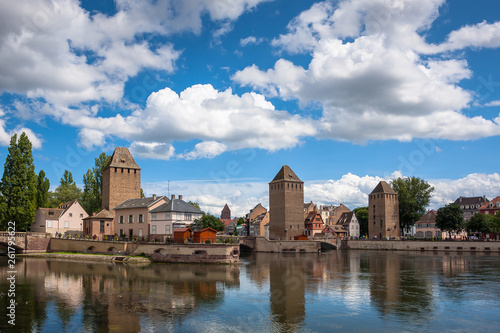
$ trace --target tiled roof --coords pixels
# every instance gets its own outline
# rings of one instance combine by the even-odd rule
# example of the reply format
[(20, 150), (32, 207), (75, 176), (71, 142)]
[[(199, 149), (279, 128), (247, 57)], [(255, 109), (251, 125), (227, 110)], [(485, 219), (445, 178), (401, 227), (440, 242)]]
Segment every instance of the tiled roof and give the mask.
[(283, 180), (290, 181), (299, 182), (303, 183), (288, 165), (284, 165), (277, 174), (274, 178), (272, 182), (283, 181)]
[(433, 210), (430, 210), (420, 219), (415, 223), (419, 223), (426, 224), (431, 224), (436, 222), (437, 211)]
[(173, 199), (168, 202), (163, 204), (156, 208), (150, 211), (153, 213), (164, 212), (179, 212), (196, 213), (203, 214), (203, 211), (180, 199)]
[(46, 220), (54, 220), (59, 219), (60, 216), (64, 213), (65, 209), (55, 208), (37, 208), (39, 209)]
[(130, 199), (122, 203), (114, 208), (116, 210), (122, 209), (137, 208), (144, 208), (148, 207), (157, 202), (165, 198), (164, 196), (160, 196), (158, 197), (154, 197), (135, 199)]
[(392, 188), (389, 184), (384, 181), (380, 181), (378, 185), (375, 188), (370, 194), (380, 193), (391, 194), (397, 194)]
[(343, 212), (337, 223), (339, 225), (349, 225), (353, 217), (354, 212)]
[(91, 219), (112, 219), (114, 218), (113, 214), (111, 214), (108, 210), (104, 209), (103, 209), (95, 215), (84, 218), (84, 220)]
[[(488, 202), (488, 201), (485, 197), (481, 196), (477, 197), (460, 197), (456, 199), (454, 203), (455, 203), (461, 206), (469, 206), (473, 205), (474, 206), (478, 204), (482, 205), (486, 202)], [(475, 207), (470, 207), (473, 208)]]
[(132, 156), (130, 152), (127, 148), (123, 147), (116, 147), (108, 163), (105, 168), (114, 167), (133, 169), (139, 169), (140, 171), (140, 168), (135, 161)]
[[(494, 208), (498, 208), (496, 204), (500, 202), (500, 196), (495, 197), (495, 198), (488, 202), (484, 203), (483, 204), (480, 208), (481, 209), (487, 209)], [(492, 206), (492, 207), (489, 206), (493, 205)]]

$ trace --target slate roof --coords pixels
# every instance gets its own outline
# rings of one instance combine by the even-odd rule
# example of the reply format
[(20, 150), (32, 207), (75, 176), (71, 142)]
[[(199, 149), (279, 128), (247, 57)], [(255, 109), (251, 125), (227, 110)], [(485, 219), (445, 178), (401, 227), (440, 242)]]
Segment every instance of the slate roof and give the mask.
[(461, 206), (474, 206), (468, 209), (475, 209), (475, 207), (478, 203), (481, 207), (485, 202), (489, 202), (488, 201), (485, 197), (481, 196), (477, 197), (460, 197), (456, 199), (454, 203), (455, 203)]
[(104, 209), (103, 209), (95, 215), (84, 218), (84, 220), (95, 219), (113, 219), (114, 217), (108, 210)]
[(387, 194), (397, 194), (388, 183), (384, 181), (380, 181), (378, 185), (375, 188), (370, 194), (382, 193)]
[(114, 151), (105, 168), (106, 169), (110, 167), (115, 167), (132, 169), (136, 169), (140, 170), (140, 168), (135, 161), (130, 152), (127, 148), (123, 147), (116, 147)]
[(349, 225), (353, 217), (354, 212), (343, 212), (341, 216), (337, 222), (338, 225)]
[(288, 181), (298, 182), (303, 183), (288, 165), (284, 165), (277, 174), (271, 182), (271, 183), (285, 180)]
[(418, 220), (415, 224), (431, 224), (436, 222), (437, 211), (433, 210), (429, 210), (424, 216)]
[(122, 209), (137, 208), (144, 208), (148, 207), (162, 199), (166, 197), (164, 196), (160, 196), (155, 198), (154, 197), (135, 199), (130, 199), (122, 203), (114, 208), (116, 210)]
[(37, 208), (39, 209), (46, 220), (56, 220), (64, 213), (65, 209), (55, 208)]
[(152, 210), (151, 209), (151, 213), (166, 212), (179, 212), (196, 213), (203, 214), (203, 211), (180, 199), (173, 199), (168, 202), (163, 204), (156, 208)]

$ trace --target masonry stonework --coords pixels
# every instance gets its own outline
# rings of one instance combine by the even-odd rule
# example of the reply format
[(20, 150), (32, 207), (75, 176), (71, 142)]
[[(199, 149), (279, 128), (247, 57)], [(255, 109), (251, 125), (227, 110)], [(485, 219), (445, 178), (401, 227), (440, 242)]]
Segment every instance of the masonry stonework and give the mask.
[(269, 238), (273, 240), (293, 240), (295, 235), (296, 236), (305, 234), (304, 211), (304, 200), (303, 183), (292, 170), (289, 166), (284, 165), (275, 177), (269, 184), (270, 222), (269, 225)]
[(107, 210), (114, 214), (114, 208), (128, 199), (133, 199), (140, 198), (140, 191), (141, 187), (140, 172), (141, 170), (136, 163), (128, 149), (123, 147), (117, 147), (103, 171), (102, 188), (102, 208)]
[(369, 223), (368, 227), (369, 231), (369, 238), (386, 239), (399, 239), (400, 235), (399, 220), (399, 211), (398, 194), (385, 181), (381, 181), (369, 195)]

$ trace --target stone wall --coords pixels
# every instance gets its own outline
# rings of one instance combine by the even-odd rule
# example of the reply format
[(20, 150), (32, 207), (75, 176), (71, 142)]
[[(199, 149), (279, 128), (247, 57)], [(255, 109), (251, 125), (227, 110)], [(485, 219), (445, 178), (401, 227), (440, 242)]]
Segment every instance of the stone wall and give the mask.
[(300, 253), (300, 252), (307, 253), (316, 253), (321, 250), (321, 241), (277, 241), (269, 240), (264, 237), (256, 237), (242, 240), (242, 244), (247, 246), (251, 248), (256, 252), (276, 252), (274, 253), (287, 252), (291, 253), (295, 252)]
[(341, 247), (342, 249), (361, 250), (395, 250), (418, 251), (445, 251), (481, 252), (488, 251), (500, 253), (500, 242), (490, 241), (492, 242), (474, 241), (386, 241), (364, 240), (343, 240)]

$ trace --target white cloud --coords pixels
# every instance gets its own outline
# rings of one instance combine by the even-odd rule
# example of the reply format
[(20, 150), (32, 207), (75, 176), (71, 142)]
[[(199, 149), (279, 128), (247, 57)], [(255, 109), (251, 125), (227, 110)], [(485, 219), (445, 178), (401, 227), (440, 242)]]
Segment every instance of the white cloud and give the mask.
[(168, 143), (148, 142), (141, 142), (137, 141), (132, 143), (129, 149), (132, 154), (143, 158), (157, 159), (164, 160), (168, 160), (175, 155), (175, 149), (172, 145)]
[[(32, 149), (41, 149), (42, 147), (43, 139), (42, 139), (30, 129), (25, 127), (17, 127), (12, 130), (6, 130), (6, 125), (5, 120), (0, 118), (0, 145), (5, 146), (9, 146), (11, 138), (15, 134), (20, 135), (24, 132), (28, 137), (32, 145)], [(0, 108), (0, 117), (3, 117), (3, 112)]]
[(485, 105), (485, 106), (490, 107), (500, 106), (500, 100), (494, 100), (496, 101), (492, 101), (486, 104)]
[(257, 45), (263, 42), (263, 38), (257, 38), (253, 36), (250, 36), (246, 38), (240, 40), (240, 45), (243, 47), (245, 47), (249, 45)]
[[(500, 135), (499, 118), (487, 119), (481, 116), (468, 117), (461, 113), (473, 102), (474, 94), (460, 87), (461, 80), (470, 78), (472, 74), (465, 60), (427, 55), (436, 52), (437, 46), (427, 44), (422, 36), (439, 14), (439, 8), (445, 0), (403, 1), (369, 0), (345, 0), (334, 6), (329, 2), (317, 3), (294, 19), (288, 26), (289, 33), (281, 36), (273, 41), (273, 45), (291, 53), (312, 53), (312, 59), (306, 69), (285, 59), (278, 60), (272, 69), (262, 70), (253, 65), (235, 73), (232, 78), (237, 83), (261, 91), (267, 95), (287, 100), (296, 99), (303, 105), (319, 102), (323, 108), (323, 115), (319, 122), (317, 137), (356, 142), (393, 139), (407, 141), (417, 138), (436, 138), (456, 140), (463, 140)], [(486, 45), (497, 47), (497, 24), (491, 25), (483, 23), (450, 34), (448, 44), (452, 42), (460, 47)], [(472, 45), (472, 38), (482, 32), (487, 35), (477, 43)]]
[(188, 160), (203, 158), (212, 158), (217, 156), (221, 154), (227, 150), (227, 145), (216, 141), (211, 140), (209, 141), (204, 141), (195, 145), (194, 150), (185, 154), (180, 154), (179, 157), (184, 158)]
[(78, 135), (81, 146), (88, 150), (90, 150), (94, 148), (95, 147), (102, 147), (105, 143), (105, 135), (103, 132), (86, 128), (84, 128), (80, 130)]
[(485, 21), (474, 25), (466, 26), (450, 33), (446, 42), (441, 45), (437, 46), (437, 50), (441, 51), (462, 49), (470, 47), (481, 48), (496, 48), (500, 47), (500, 22), (497, 22), (490, 24)]

